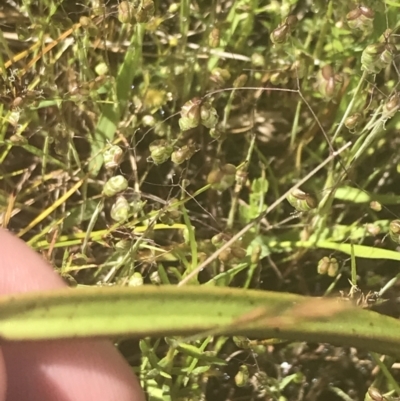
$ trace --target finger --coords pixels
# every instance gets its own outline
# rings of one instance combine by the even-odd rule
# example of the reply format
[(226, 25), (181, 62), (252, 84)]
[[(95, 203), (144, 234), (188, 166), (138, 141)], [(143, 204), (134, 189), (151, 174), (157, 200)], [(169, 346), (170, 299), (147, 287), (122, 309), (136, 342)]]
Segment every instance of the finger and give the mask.
[[(7, 372), (7, 401), (18, 401), (23, 399), (47, 401), (78, 401), (97, 400), (101, 401), (116, 400), (122, 401), (145, 400), (134, 375), (129, 367), (110, 342), (99, 340), (75, 340), (71, 341), (37, 342), (33, 343), (8, 343), (2, 346)], [(4, 294), (60, 288), (66, 286), (61, 279), (44, 260), (24, 243), (4, 230), (0, 230), (0, 293)]]
[(3, 354), (0, 351), (0, 401), (5, 401), (6, 399), (6, 389), (7, 381), (5, 365)]
[(110, 343), (99, 341), (80, 341), (78, 342), (50, 342), (43, 344), (32, 343), (10, 344), (3, 348), (7, 371), (9, 377), (7, 391), (7, 401), (19, 401), (23, 400), (38, 401), (86, 401), (91, 400), (108, 401), (121, 400), (126, 401), (143, 400), (139, 387), (129, 367), (115, 351), (114, 347)]

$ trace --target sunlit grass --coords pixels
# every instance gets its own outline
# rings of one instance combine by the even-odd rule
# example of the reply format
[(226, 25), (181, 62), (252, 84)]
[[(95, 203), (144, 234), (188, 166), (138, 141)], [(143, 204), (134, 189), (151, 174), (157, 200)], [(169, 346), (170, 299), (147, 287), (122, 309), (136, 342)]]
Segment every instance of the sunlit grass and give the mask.
[[(153, 2), (149, 0), (129, 2), (83, 0), (79, 2), (27, 1), (20, 8), (7, 3), (0, 11), (0, 46), (1, 106), (0, 135), (1, 223), (43, 254), (61, 274), (78, 286), (146, 284), (187, 284), (201, 284), (239, 287), (316, 296), (349, 296), (356, 301), (370, 292), (378, 292), (389, 282), (387, 297), (396, 285), (399, 233), (399, 118), (397, 34), (399, 5), (393, 1), (365, 1), (360, 7), (345, 1), (269, 1)], [(221, 392), (221, 399), (268, 397), (272, 399), (297, 399), (314, 377), (295, 362), (295, 345), (263, 348), (264, 354), (238, 347), (230, 338), (217, 336), (187, 344), (228, 362), (222, 367), (212, 359), (199, 364), (192, 350), (171, 351), (169, 339), (141, 341), (141, 364), (134, 365), (151, 399), (213, 399), (212, 392)], [(362, 399), (372, 381), (373, 359), (359, 351), (368, 373), (343, 385), (343, 392), (353, 391), (354, 399)], [(339, 268), (332, 276), (318, 274), (317, 265), (325, 257), (337, 259)], [(301, 190), (288, 203), (283, 195), (301, 182)], [(249, 369), (243, 389), (232, 377)], [(280, 359), (293, 363), (292, 371), (279, 372)], [(138, 351), (120, 344), (128, 360)], [(381, 392), (395, 390), (387, 376)], [(322, 388), (319, 392), (330, 391), (343, 398), (336, 389)], [(343, 349), (343, 361), (351, 360), (347, 350)], [(274, 378), (263, 377), (274, 368)]]

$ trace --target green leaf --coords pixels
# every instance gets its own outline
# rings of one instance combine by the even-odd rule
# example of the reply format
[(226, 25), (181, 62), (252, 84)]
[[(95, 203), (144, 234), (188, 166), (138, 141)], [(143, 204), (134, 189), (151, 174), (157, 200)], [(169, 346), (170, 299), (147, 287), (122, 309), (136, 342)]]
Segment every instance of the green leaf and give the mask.
[(223, 272), (218, 274), (204, 284), (205, 285), (209, 286), (213, 285), (225, 287), (223, 286), (229, 286), (231, 282), (238, 273), (245, 269), (249, 267), (249, 263), (241, 263)]
[(363, 190), (358, 189), (350, 187), (342, 187), (338, 188), (335, 194), (335, 198), (338, 199), (355, 203), (368, 203), (372, 201), (376, 201), (382, 204), (389, 205), (393, 205), (400, 204), (400, 196), (393, 194), (371, 194)]
[(206, 334), (210, 332), (268, 338), (280, 338), (297, 341), (328, 342), (336, 345), (360, 347), (386, 354), (400, 355), (400, 321), (355, 306), (349, 302), (336, 300), (301, 296), (290, 294), (238, 289), (197, 286), (180, 287), (172, 286), (145, 286), (133, 288), (96, 288), (55, 291), (9, 296), (0, 298), (0, 335), (3, 340), (38, 340), (68, 338), (125, 336), (129, 335), (133, 337)]
[[(362, 245), (355, 244), (353, 245), (354, 251), (354, 256), (357, 257), (371, 259), (383, 259), (400, 261), (400, 253), (396, 251), (389, 250), (380, 248)], [(316, 247), (321, 248), (330, 249), (342, 252), (352, 256), (352, 244), (330, 242), (328, 241), (318, 241), (315, 245)]]
[(107, 104), (102, 107), (102, 112), (94, 132), (91, 142), (91, 154), (92, 158), (89, 164), (89, 171), (93, 177), (97, 176), (103, 164), (103, 151), (107, 143), (110, 143), (114, 138), (117, 127), (119, 116), (115, 106), (111, 104)]
[(239, 205), (239, 213), (242, 223), (246, 224), (250, 221), (258, 216), (261, 212), (266, 210), (267, 206), (262, 203), (265, 195), (268, 191), (269, 187), (269, 182), (264, 177), (260, 177), (253, 180), (251, 187), (251, 192), (249, 196), (249, 205)]
[(90, 219), (95, 211), (99, 201), (91, 200), (84, 200), (83, 204), (77, 207), (71, 208), (67, 218), (64, 221), (64, 229), (72, 228), (72, 227)]
[(400, 2), (398, 2), (391, 0), (385, 0), (385, 3), (391, 6), (398, 7), (400, 7)]
[(92, 159), (89, 165), (89, 170), (92, 176), (97, 176), (103, 164), (103, 151), (107, 143), (112, 142), (116, 132), (119, 121), (123, 116), (128, 103), (133, 79), (140, 70), (141, 51), (142, 41), (144, 33), (144, 29), (140, 23), (135, 27), (135, 31), (131, 38), (130, 46), (127, 51), (123, 62), (118, 72), (116, 79), (116, 95), (117, 105), (112, 104), (114, 101), (114, 95), (112, 90), (110, 90), (110, 96), (111, 104), (106, 104), (102, 109), (102, 113), (97, 124), (92, 140), (91, 147), (91, 153)]
[[(344, 243), (338, 243), (326, 240), (314, 241), (281, 241), (271, 240), (267, 237), (263, 236), (265, 245), (273, 252), (286, 251), (292, 250), (294, 248), (316, 248), (329, 249), (345, 253), (351, 256), (352, 254), (352, 244)], [(383, 259), (400, 261), (400, 253), (396, 251), (368, 246), (355, 244), (353, 245), (355, 257), (371, 259)]]
[(257, 198), (259, 198), (260, 193), (261, 194), (265, 195), (268, 191), (269, 185), (268, 179), (267, 181), (264, 177), (260, 177), (253, 180), (251, 188), (252, 188), (252, 194), (257, 194)]

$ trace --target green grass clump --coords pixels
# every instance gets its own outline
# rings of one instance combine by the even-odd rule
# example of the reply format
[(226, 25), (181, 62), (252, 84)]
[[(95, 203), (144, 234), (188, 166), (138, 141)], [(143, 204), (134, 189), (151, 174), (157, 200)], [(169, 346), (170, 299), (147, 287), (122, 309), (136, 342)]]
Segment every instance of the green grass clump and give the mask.
[[(224, 286), (315, 296), (340, 297), (396, 317), (400, 315), (393, 303), (385, 302), (396, 294), (400, 236), (399, 153), (400, 96), (396, 90), (400, 81), (398, 49), (399, 3), (391, 0), (355, 2), (340, 0), (297, 1), (293, 0), (153, 1), (24, 1), (21, 7), (8, 3), (0, 7), (0, 62), (1, 102), (0, 141), (2, 226), (11, 230), (46, 257), (73, 286), (203, 285)], [(379, 358), (363, 349), (271, 340), (262, 341), (212, 334), (183, 341), (174, 337), (122, 341), (117, 344), (139, 376), (150, 399), (193, 399), (362, 400), (372, 384), (383, 393), (397, 392), (395, 371), (382, 369), (378, 379), (371, 373)], [(389, 368), (393, 360), (385, 359)]]

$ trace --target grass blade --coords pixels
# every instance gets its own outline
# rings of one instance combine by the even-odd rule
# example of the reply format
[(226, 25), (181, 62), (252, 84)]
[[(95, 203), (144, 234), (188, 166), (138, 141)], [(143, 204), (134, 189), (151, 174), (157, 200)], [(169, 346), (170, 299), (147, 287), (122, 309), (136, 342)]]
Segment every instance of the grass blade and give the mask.
[(238, 289), (190, 286), (186, 287), (164, 286), (160, 287), (145, 286), (138, 288), (101, 288), (57, 291), (45, 293), (6, 297), (0, 298), (0, 335), (3, 340), (39, 340), (63, 338), (79, 338), (93, 336), (105, 337), (130, 335), (135, 337), (177, 335), (194, 335), (212, 330), (216, 333), (281, 338), (298, 341), (329, 342), (338, 345), (363, 347), (369, 350), (389, 354), (399, 354), (400, 339), (398, 335), (400, 324), (398, 320), (356, 307), (345, 301), (300, 296), (291, 294)]

